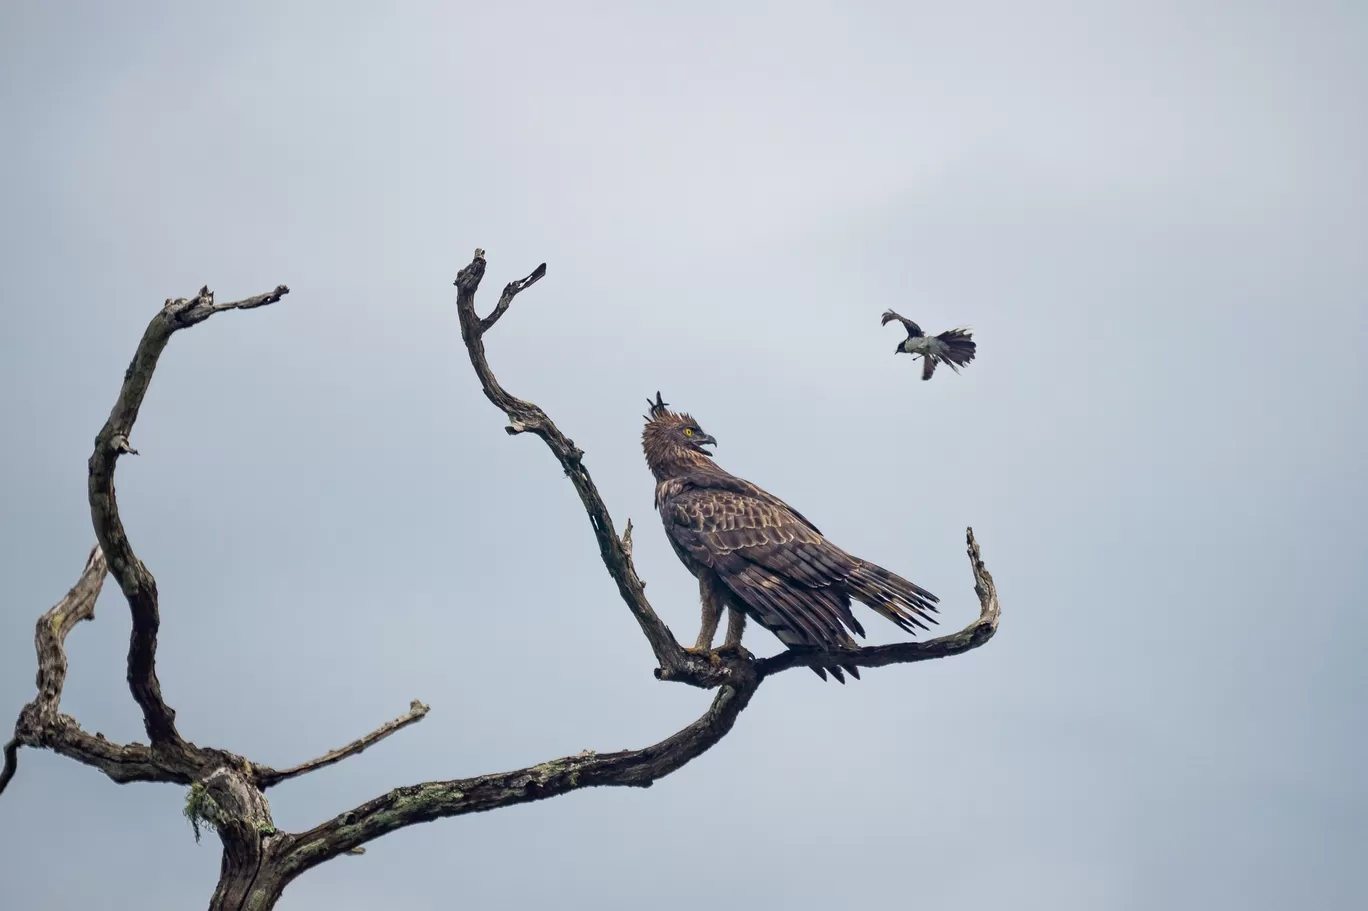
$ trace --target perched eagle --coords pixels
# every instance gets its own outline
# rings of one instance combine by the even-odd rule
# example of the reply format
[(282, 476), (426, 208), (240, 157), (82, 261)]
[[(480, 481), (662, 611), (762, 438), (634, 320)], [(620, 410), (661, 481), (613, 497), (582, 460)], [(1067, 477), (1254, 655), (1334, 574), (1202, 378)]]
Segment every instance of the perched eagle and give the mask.
[(966, 329), (951, 329), (934, 336), (926, 336), (916, 322), (900, 316), (890, 309), (882, 313), (881, 326), (893, 320), (901, 321), (908, 333), (908, 337), (898, 343), (894, 353), (907, 353), (925, 358), (921, 376), (924, 381), (931, 378), (938, 362), (945, 362), (958, 374), (958, 368), (973, 360), (976, 352), (976, 343), (972, 340), (970, 331)]
[(655, 502), (674, 552), (699, 581), (703, 623), (693, 653), (709, 654), (724, 606), (729, 609), (728, 630), (720, 652), (742, 652), (740, 643), (747, 616), (773, 633), (787, 646), (835, 653), (827, 667), (843, 683), (842, 666), (858, 679), (856, 667), (840, 662), (839, 650), (858, 647), (848, 631), (866, 635), (850, 608), (853, 597), (907, 631), (927, 629), (938, 598), (924, 589), (879, 566), (850, 555), (827, 540), (810, 521), (775, 496), (719, 467), (704, 447), (717, 444), (689, 414), (671, 412), (658, 394), (650, 404), (642, 439), (646, 461), (656, 481)]

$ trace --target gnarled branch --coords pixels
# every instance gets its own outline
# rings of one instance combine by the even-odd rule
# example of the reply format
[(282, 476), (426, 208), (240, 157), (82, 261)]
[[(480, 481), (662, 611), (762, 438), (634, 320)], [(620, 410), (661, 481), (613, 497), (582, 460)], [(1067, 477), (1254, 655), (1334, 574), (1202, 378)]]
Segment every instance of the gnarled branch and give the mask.
[(20, 712), (13, 738), (5, 745), (3, 767), (0, 767), (0, 794), (16, 774), (19, 747), (23, 745), (42, 746), (46, 740), (57, 738), (45, 736), (50, 730), (53, 734), (76, 725), (59, 724), (57, 719), (68, 666), (64, 645), (67, 636), (79, 621), (94, 619), (94, 609), (107, 571), (103, 554), (97, 545), (90, 551), (83, 574), (65, 596), (39, 618), (34, 632), (38, 666), (36, 676), (37, 696)]
[(122, 745), (109, 740), (99, 733), (91, 734), (81, 729), (75, 719), (59, 711), (68, 665), (64, 641), (79, 622), (94, 619), (94, 606), (102, 588), (107, 569), (103, 553), (97, 544), (90, 553), (80, 578), (65, 596), (39, 618), (35, 631), (38, 670), (36, 675), (37, 695), (20, 713), (12, 740), (6, 745), (4, 766), (0, 771), (0, 793), (16, 774), (19, 746), (46, 748), (100, 770), (117, 783), (139, 781), (183, 781), (176, 769), (143, 744)]
[(38, 664), (35, 699), (21, 710), (12, 740), (6, 745), (4, 765), (0, 772), (0, 793), (4, 790), (16, 773), (19, 746), (46, 748), (100, 770), (117, 783), (140, 781), (182, 782), (189, 781), (178, 765), (157, 754), (148, 746), (136, 743), (123, 745), (109, 740), (99, 733), (91, 734), (83, 730), (75, 719), (60, 712), (60, 703), (68, 667), (64, 641), (79, 622), (94, 619), (94, 606), (102, 589), (108, 566), (102, 551), (97, 544), (91, 551), (81, 576), (65, 596), (39, 618), (35, 630), (35, 646)]
[[(37, 696), (22, 709), (13, 736), (4, 749), (4, 764), (0, 771), (0, 793), (4, 790), (16, 773), (20, 746), (50, 747), (95, 767), (102, 767), (123, 749), (82, 731), (72, 718), (58, 714), (68, 666), (64, 645), (66, 638), (79, 621), (94, 619), (94, 609), (107, 571), (103, 553), (97, 545), (90, 553), (80, 578), (65, 596), (39, 618), (34, 632), (38, 666), (36, 677)], [(127, 768), (116, 763), (111, 769)]]
[(88, 495), (96, 538), (130, 607), (133, 622), (128, 659), (127, 679), (132, 694), (142, 711), (147, 735), (153, 746), (184, 754), (185, 742), (175, 728), (175, 712), (163, 699), (155, 668), (155, 657), (160, 619), (155, 578), (134, 552), (120, 517), (114, 485), (114, 474), (119, 455), (138, 453), (130, 444), (133, 427), (161, 354), (173, 333), (203, 321), (216, 313), (234, 309), (250, 309), (276, 302), (290, 291), (283, 284), (271, 292), (236, 302), (215, 304), (212, 292), (205, 286), (194, 298), (169, 300), (149, 324), (131, 362), (110, 416), (97, 436), (89, 463)]

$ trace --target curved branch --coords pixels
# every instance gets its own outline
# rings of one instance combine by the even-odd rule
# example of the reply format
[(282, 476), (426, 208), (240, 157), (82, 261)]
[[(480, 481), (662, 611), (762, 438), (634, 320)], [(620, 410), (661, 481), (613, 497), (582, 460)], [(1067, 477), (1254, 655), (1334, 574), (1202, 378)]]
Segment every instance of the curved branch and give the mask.
[[(1000, 614), (1000, 606), (994, 582), (982, 560), (972, 528), (966, 530), (967, 551), (975, 581), (975, 591), (980, 603), (980, 615), (977, 620), (955, 633), (924, 641), (907, 641), (884, 645), (867, 647), (840, 652), (840, 665), (872, 668), (949, 657), (977, 648), (991, 639), (997, 630)], [(757, 673), (761, 679), (794, 667), (827, 666), (832, 660), (831, 655), (790, 649), (757, 662)]]
[(363, 844), (406, 826), (550, 798), (588, 787), (647, 787), (696, 758), (721, 740), (730, 730), (761, 682), (753, 671), (720, 688), (707, 712), (692, 724), (664, 740), (642, 749), (600, 754), (589, 751), (512, 771), (465, 779), (425, 783), (396, 789), (296, 836), (283, 861), (283, 875), (289, 879), (336, 856), (356, 852)]
[(234, 303), (216, 304), (207, 286), (193, 299), (167, 300), (162, 310), (151, 320), (135, 353), (110, 416), (97, 437), (89, 463), (88, 493), (94, 529), (101, 549), (129, 605), (133, 623), (128, 659), (127, 678), (131, 693), (141, 709), (148, 738), (153, 746), (184, 752), (186, 745), (175, 727), (175, 713), (162, 696), (155, 666), (159, 616), (156, 579), (133, 551), (120, 518), (114, 486), (114, 473), (118, 458), (124, 453), (137, 454), (128, 441), (160, 356), (173, 333), (203, 321), (219, 311), (260, 307), (280, 300), (290, 290), (283, 285), (268, 293)]

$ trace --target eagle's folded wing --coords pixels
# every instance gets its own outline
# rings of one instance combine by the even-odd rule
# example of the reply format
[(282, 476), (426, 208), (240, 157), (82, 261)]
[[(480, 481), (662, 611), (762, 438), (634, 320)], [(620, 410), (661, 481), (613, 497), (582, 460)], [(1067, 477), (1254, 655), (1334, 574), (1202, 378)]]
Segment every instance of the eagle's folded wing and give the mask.
[(702, 489), (693, 487), (667, 501), (668, 533), (676, 545), (716, 572), (735, 602), (786, 645), (829, 649), (855, 645), (845, 626), (864, 634), (850, 610), (849, 598), (833, 587), (835, 567), (823, 569), (820, 552), (824, 542), (819, 533), (786, 508), (730, 490)]
[(829, 649), (856, 645), (847, 629), (864, 637), (864, 630), (851, 611), (852, 595), (907, 631), (926, 627), (927, 612), (935, 611), (935, 596), (887, 570), (854, 557), (827, 541), (810, 522), (772, 495), (744, 481), (729, 476), (724, 478), (695, 478), (663, 505), (669, 534), (675, 545), (715, 571), (734, 597), (760, 623), (787, 645)]

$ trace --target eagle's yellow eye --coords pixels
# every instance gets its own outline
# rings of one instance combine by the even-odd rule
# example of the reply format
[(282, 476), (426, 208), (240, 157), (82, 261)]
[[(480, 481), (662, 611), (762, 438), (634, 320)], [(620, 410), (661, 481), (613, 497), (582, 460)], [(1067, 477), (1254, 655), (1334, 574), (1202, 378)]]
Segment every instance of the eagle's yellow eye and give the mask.
[(687, 436), (692, 436), (694, 431), (690, 428), (685, 428), (683, 433)]

